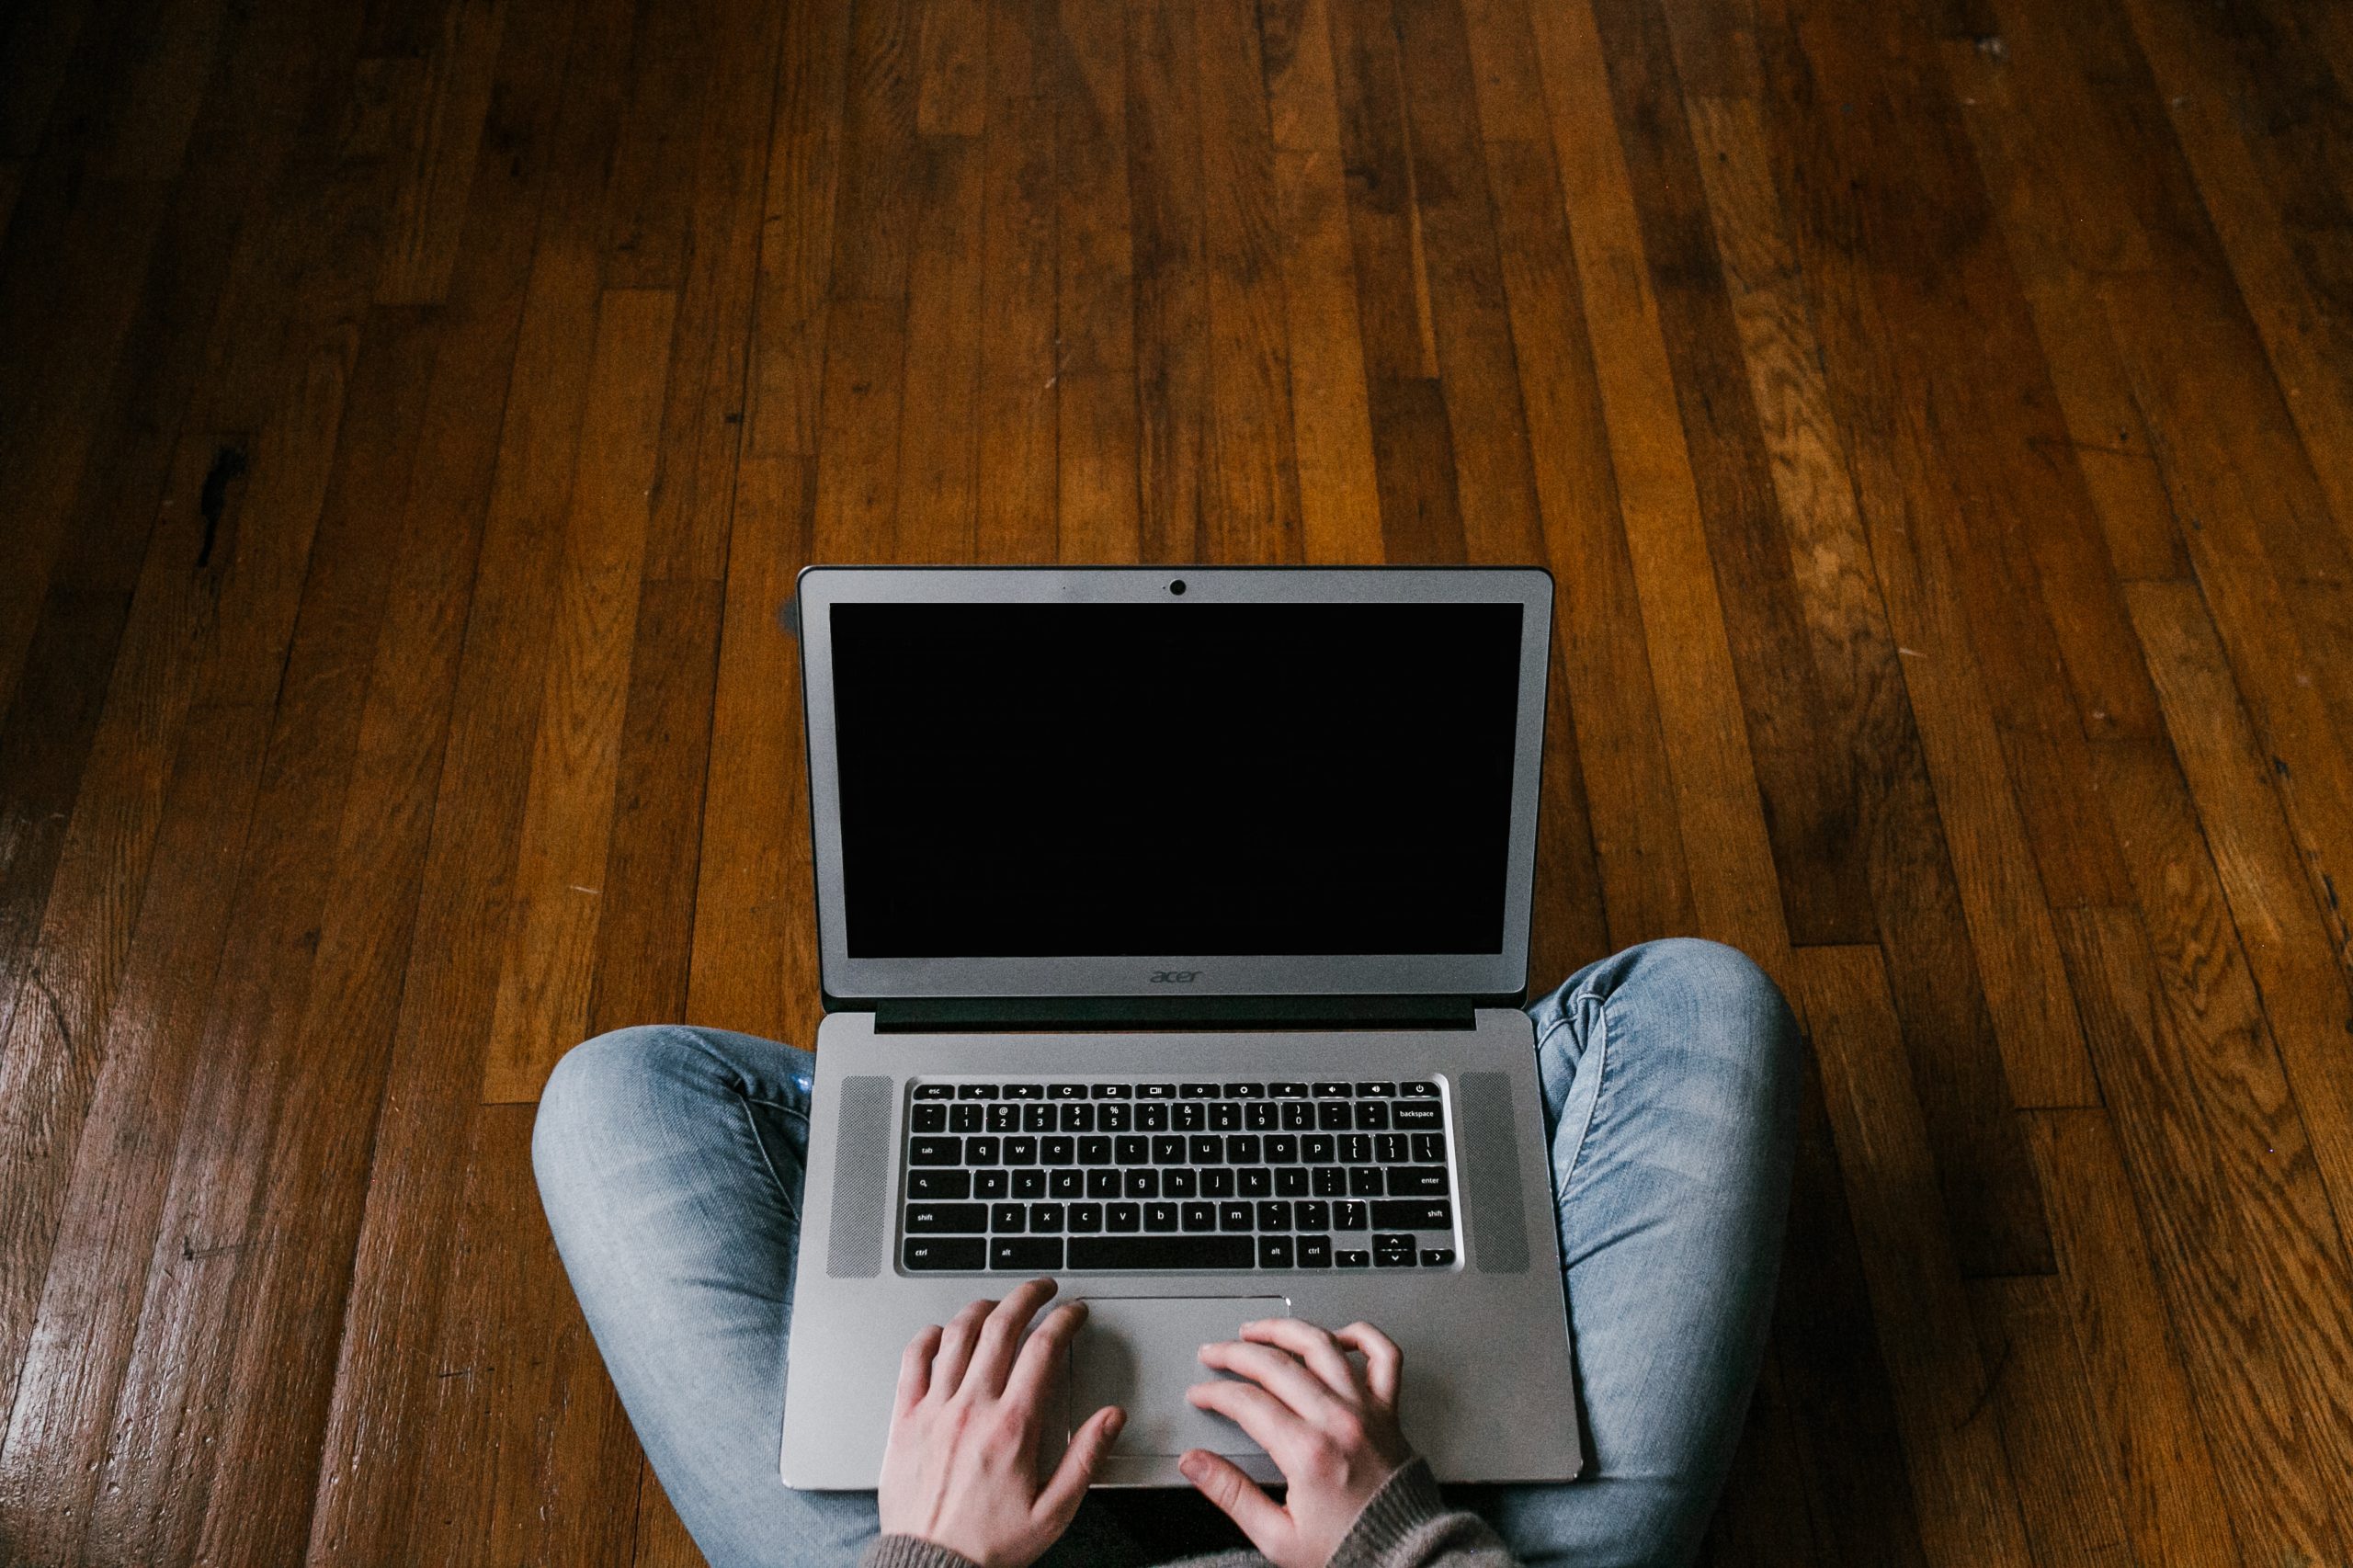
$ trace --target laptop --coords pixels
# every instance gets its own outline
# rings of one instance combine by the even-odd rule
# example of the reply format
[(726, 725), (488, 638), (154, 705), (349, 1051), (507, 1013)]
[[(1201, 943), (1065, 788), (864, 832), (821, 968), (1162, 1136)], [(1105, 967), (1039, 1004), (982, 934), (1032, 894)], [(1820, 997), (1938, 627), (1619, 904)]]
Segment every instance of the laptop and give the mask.
[(1199, 1346), (1267, 1315), (1379, 1325), (1404, 1350), (1403, 1430), (1442, 1481), (1565, 1481), (1580, 1469), (1580, 1435), (1532, 1028), (1523, 1012), (1552, 592), (1542, 570), (1459, 568), (818, 568), (801, 573), (793, 613), (801, 645), (823, 998), (782, 1429), (781, 1479), (802, 1490), (876, 1485), (903, 1348), (922, 1327), (1040, 1274), (1087, 1303), (1048, 1449), (1105, 1403), (1129, 1410), (1098, 1485), (1185, 1485), (1175, 1460), (1193, 1446), (1224, 1453), (1264, 1482), (1280, 1472), (1235, 1426), (1185, 1403)]

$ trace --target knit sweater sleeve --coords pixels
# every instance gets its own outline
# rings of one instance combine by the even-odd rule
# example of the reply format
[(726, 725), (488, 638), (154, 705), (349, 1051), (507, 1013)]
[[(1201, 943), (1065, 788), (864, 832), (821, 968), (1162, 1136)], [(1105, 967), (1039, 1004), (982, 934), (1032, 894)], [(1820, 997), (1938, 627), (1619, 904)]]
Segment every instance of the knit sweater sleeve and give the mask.
[(858, 1568), (976, 1568), (969, 1559), (948, 1548), (911, 1535), (884, 1534), (871, 1540), (862, 1555)]
[(1417, 1457), (1398, 1470), (1366, 1506), (1329, 1561), (1329, 1568), (1519, 1568), (1515, 1558), (1485, 1522), (1473, 1513), (1449, 1508), (1426, 1462)]

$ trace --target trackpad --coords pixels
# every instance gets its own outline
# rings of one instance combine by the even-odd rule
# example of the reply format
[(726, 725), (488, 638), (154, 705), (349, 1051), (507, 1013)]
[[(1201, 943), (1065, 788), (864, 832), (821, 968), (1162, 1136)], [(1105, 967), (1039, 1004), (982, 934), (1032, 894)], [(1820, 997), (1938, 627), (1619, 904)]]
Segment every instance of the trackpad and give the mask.
[(1090, 1317), (1073, 1344), (1069, 1406), (1074, 1426), (1107, 1403), (1124, 1406), (1129, 1419), (1110, 1452), (1118, 1455), (1175, 1457), (1194, 1447), (1226, 1455), (1260, 1454), (1263, 1450), (1229, 1419), (1190, 1406), (1184, 1394), (1195, 1383), (1218, 1376), (1197, 1359), (1204, 1344), (1236, 1338), (1244, 1322), (1290, 1315), (1288, 1300), (1278, 1296), (1241, 1298), (1086, 1298)]

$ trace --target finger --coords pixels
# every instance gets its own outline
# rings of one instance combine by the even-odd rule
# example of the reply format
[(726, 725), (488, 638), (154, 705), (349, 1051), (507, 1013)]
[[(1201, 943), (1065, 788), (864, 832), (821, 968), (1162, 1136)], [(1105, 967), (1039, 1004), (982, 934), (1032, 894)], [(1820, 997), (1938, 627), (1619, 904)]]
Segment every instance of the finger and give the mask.
[(1367, 1362), (1367, 1381), (1370, 1392), (1379, 1403), (1393, 1411), (1397, 1403), (1402, 1371), (1402, 1351), (1386, 1335), (1368, 1323), (1357, 1322), (1336, 1332), (1335, 1338), (1365, 1355)]
[(933, 1361), (939, 1346), (942, 1331), (938, 1325), (926, 1325), (909, 1344), (903, 1356), (895, 1399), (894, 1415), (903, 1415), (922, 1401), (929, 1386)]
[(1272, 1318), (1244, 1324), (1241, 1330), (1243, 1339), (1275, 1346), (1295, 1356), (1336, 1395), (1352, 1403), (1365, 1393), (1365, 1383), (1333, 1335), (1319, 1326), (1295, 1318)]
[(1337, 1401), (1332, 1391), (1287, 1351), (1259, 1344), (1231, 1341), (1204, 1346), (1198, 1357), (1203, 1365), (1236, 1374), (1260, 1385), (1302, 1416), (1314, 1420), (1329, 1413)]
[(1294, 1526), (1289, 1515), (1233, 1462), (1218, 1455), (1199, 1449), (1189, 1450), (1178, 1459), (1180, 1471), (1207, 1498), (1235, 1523), (1266, 1557), (1279, 1561), (1288, 1559)]
[(1056, 1535), (1067, 1528), (1084, 1498), (1102, 1458), (1125, 1423), (1125, 1412), (1118, 1406), (1107, 1406), (1095, 1413), (1072, 1438), (1056, 1471), (1040, 1493), (1032, 1516), (1051, 1522)]
[(1089, 1310), (1086, 1301), (1073, 1301), (1052, 1309), (1023, 1345), (1005, 1390), (1006, 1399), (1040, 1402), (1066, 1367), (1069, 1343), (1084, 1324)]
[(1213, 1380), (1188, 1387), (1186, 1398), (1193, 1406), (1225, 1416), (1235, 1423), (1288, 1473), (1302, 1465), (1312, 1431), (1305, 1421), (1272, 1395), (1253, 1384), (1223, 1380)]
[(991, 1312), (982, 1325), (966, 1380), (975, 1392), (994, 1396), (1003, 1392), (1024, 1330), (1040, 1307), (1055, 1292), (1055, 1282), (1049, 1278), (1025, 1281)]
[(951, 1319), (943, 1331), (939, 1350), (933, 1365), (928, 1393), (943, 1400), (955, 1394), (961, 1386), (982, 1324), (998, 1302), (981, 1299), (967, 1304)]

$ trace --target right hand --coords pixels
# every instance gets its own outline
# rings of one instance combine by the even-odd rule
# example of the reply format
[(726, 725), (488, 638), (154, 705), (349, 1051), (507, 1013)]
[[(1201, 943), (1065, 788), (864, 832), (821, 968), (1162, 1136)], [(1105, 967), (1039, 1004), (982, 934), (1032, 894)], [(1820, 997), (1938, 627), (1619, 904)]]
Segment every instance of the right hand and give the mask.
[[(1230, 1460), (1202, 1449), (1191, 1449), (1179, 1460), (1180, 1470), (1211, 1501), (1227, 1514), (1276, 1568), (1324, 1568), (1369, 1502), (1413, 1455), (1400, 1430), (1396, 1412), (1403, 1354), (1384, 1334), (1362, 1322), (1332, 1333), (1300, 1320), (1280, 1317), (1244, 1324), (1239, 1340), (1203, 1346), (1201, 1363), (1247, 1381), (1209, 1381), (1188, 1390), (1191, 1404), (1230, 1417), (1272, 1458), (1289, 1483), (1286, 1502), (1279, 1506)], [(1348, 1349), (1363, 1354), (1361, 1370), (1348, 1358)]]

